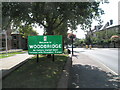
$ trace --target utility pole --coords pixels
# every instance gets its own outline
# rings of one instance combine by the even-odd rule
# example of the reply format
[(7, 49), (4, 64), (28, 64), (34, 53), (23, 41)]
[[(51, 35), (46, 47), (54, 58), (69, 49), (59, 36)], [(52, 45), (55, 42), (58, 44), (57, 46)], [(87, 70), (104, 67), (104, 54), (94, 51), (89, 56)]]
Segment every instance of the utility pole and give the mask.
[(8, 56), (8, 51), (7, 40), (7, 31), (3, 30), (4, 35), (5, 35), (6, 47), (6, 56)]
[(72, 33), (70, 33), (69, 35), (68, 33), (68, 37), (71, 41), (72, 45), (72, 55), (74, 55), (73, 50), (73, 39), (77, 36)]
[(8, 51), (7, 40), (7, 32), (5, 32), (6, 40), (6, 54), (8, 57)]
[(73, 35), (71, 39), (72, 41), (72, 56), (73, 54)]

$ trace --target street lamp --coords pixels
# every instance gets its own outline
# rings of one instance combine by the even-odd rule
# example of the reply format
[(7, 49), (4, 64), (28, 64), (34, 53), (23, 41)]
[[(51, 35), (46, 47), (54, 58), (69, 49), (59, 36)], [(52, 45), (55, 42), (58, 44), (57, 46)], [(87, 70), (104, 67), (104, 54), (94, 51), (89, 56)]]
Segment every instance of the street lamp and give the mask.
[(5, 34), (5, 38), (6, 44), (6, 56), (8, 56), (8, 51), (7, 40), (7, 31), (5, 30), (3, 30), (3, 34)]
[(68, 38), (70, 38), (72, 42), (72, 56), (73, 54), (73, 39), (76, 38), (76, 35), (72, 34), (74, 33), (69, 33), (68, 36)]

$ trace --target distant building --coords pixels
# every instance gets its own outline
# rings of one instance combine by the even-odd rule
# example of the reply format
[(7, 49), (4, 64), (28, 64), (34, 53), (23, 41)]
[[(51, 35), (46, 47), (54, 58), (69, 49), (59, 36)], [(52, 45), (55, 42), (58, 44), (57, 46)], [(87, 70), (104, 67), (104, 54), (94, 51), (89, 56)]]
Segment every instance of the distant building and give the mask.
[[(18, 34), (11, 34), (11, 31), (7, 31), (7, 48), (8, 50), (13, 49), (27, 49), (27, 39), (22, 37), (22, 35)], [(1, 43), (0, 47), (1, 45), (0, 50), (5, 50), (6, 48), (6, 34), (3, 32), (1, 32), (0, 39), (1, 42), (0, 45)]]
[(109, 26), (101, 30), (97, 31), (94, 32), (94, 36), (97, 36), (97, 32), (102, 33), (103, 33), (103, 36), (100, 37), (103, 39), (111, 39), (109, 38), (113, 35), (120, 34), (119, 31), (120, 33), (120, 25), (115, 25), (117, 26)]
[[(2, 43), (0, 43), (0, 50), (5, 50), (6, 48), (6, 34), (7, 36), (7, 48), (8, 50), (13, 49), (28, 49), (27, 44), (27, 36), (23, 38), (23, 37), (20, 33), (18, 29), (17, 29), (14, 31), (11, 30), (11, 28), (7, 28), (9, 29), (5, 31), (6, 32), (2, 31), (0, 33), (0, 41), (2, 41)], [(38, 34), (38, 33), (35, 32), (35, 31), (31, 31), (33, 32), (30, 32), (30, 36), (34, 36)]]
[(4, 50), (6, 47), (6, 35), (7, 33), (7, 46), (8, 50), (11, 49), (11, 38), (12, 40), (11, 34), (11, 30), (7, 30), (6, 33), (4, 31), (2, 31), (0, 37), (0, 41), (2, 41), (2, 44), (1, 42), (2, 45), (0, 45), (1, 46), (3, 46), (0, 48)]
[(18, 34), (11, 34), (12, 38), (11, 42), (12, 44), (11, 43), (12, 49), (27, 49), (27, 39), (26, 38), (22, 38), (22, 35)]
[[(114, 46), (113, 43), (115, 43), (116, 47), (120, 47), (120, 45), (119, 40), (120, 42), (119, 38), (117, 41), (113, 42), (112, 43), (111, 38), (113, 35), (117, 35), (120, 36), (120, 25), (113, 25), (113, 21), (111, 19), (109, 23), (108, 22), (103, 26), (102, 27), (101, 26), (95, 26), (95, 28), (91, 30), (88, 31), (86, 37), (87, 38), (91, 38), (89, 39), (93, 42), (91, 43), (98, 43), (99, 42), (100, 43), (104, 43), (105, 47), (106, 47), (107, 44), (107, 47), (113, 47)], [(99, 27), (100, 27), (101, 27), (100, 29)], [(97, 42), (96, 41), (97, 39)]]
[[(97, 32), (101, 32), (102, 33), (103, 31), (104, 35), (104, 36), (100, 38), (105, 38), (103, 39), (107, 38), (106, 39), (110, 38), (110, 36), (116, 34), (118, 34), (120, 31), (120, 27), (119, 29), (120, 25), (115, 25), (113, 24), (113, 20), (110, 20), (108, 23), (107, 21), (105, 25), (98, 25), (93, 28), (95, 29), (93, 29), (89, 31), (88, 31), (86, 36), (90, 36), (97, 37)], [(111, 35), (110, 35), (110, 34), (111, 34)]]

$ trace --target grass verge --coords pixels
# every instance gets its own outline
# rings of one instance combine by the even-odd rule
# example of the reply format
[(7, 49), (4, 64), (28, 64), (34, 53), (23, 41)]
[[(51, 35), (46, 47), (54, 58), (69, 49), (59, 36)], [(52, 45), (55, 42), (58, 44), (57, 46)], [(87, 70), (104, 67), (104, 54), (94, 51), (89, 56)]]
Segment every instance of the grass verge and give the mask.
[(17, 54), (22, 54), (26, 52), (14, 52), (12, 53), (4, 54), (0, 54), (0, 59), (3, 58), (4, 58), (16, 55)]
[(66, 62), (68, 57), (66, 56), (68, 55), (55, 55), (55, 62), (53, 62), (51, 58), (46, 58), (45, 56), (39, 57), (39, 61), (37, 64), (36, 59), (36, 57), (34, 57), (28, 60), (28, 62), (27, 62), (19, 68), (14, 71), (2, 80), (3, 82), (2, 81), (3, 88), (56, 88), (57, 86), (58, 80), (59, 80), (64, 66)]

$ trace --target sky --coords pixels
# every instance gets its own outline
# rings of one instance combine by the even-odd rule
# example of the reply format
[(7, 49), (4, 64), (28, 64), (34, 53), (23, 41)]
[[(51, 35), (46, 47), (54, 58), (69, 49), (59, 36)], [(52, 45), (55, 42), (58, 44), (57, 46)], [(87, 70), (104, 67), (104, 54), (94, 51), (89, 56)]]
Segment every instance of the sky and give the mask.
[[(102, 4), (101, 2), (100, 7), (100, 9), (101, 7), (103, 11), (104, 9), (105, 14), (101, 16), (101, 18), (103, 21), (103, 25), (107, 23), (105, 22), (110, 22), (108, 21), (112, 19), (113, 21), (113, 25), (118, 25), (118, 3), (120, 0), (108, 0), (109, 2), (110, 3), (106, 3)], [(78, 31), (73, 33), (76, 34), (76, 37), (81, 39), (85, 38), (85, 32), (84, 31), (80, 29), (80, 26), (76, 26), (78, 27), (76, 31)], [(40, 34), (38, 35), (43, 35), (43, 29), (39, 27), (35, 28), (34, 29)], [(92, 30), (93, 29), (95, 25), (99, 25), (97, 23), (99, 22), (93, 21), (92, 26)], [(70, 33), (70, 31), (67, 32)]]

